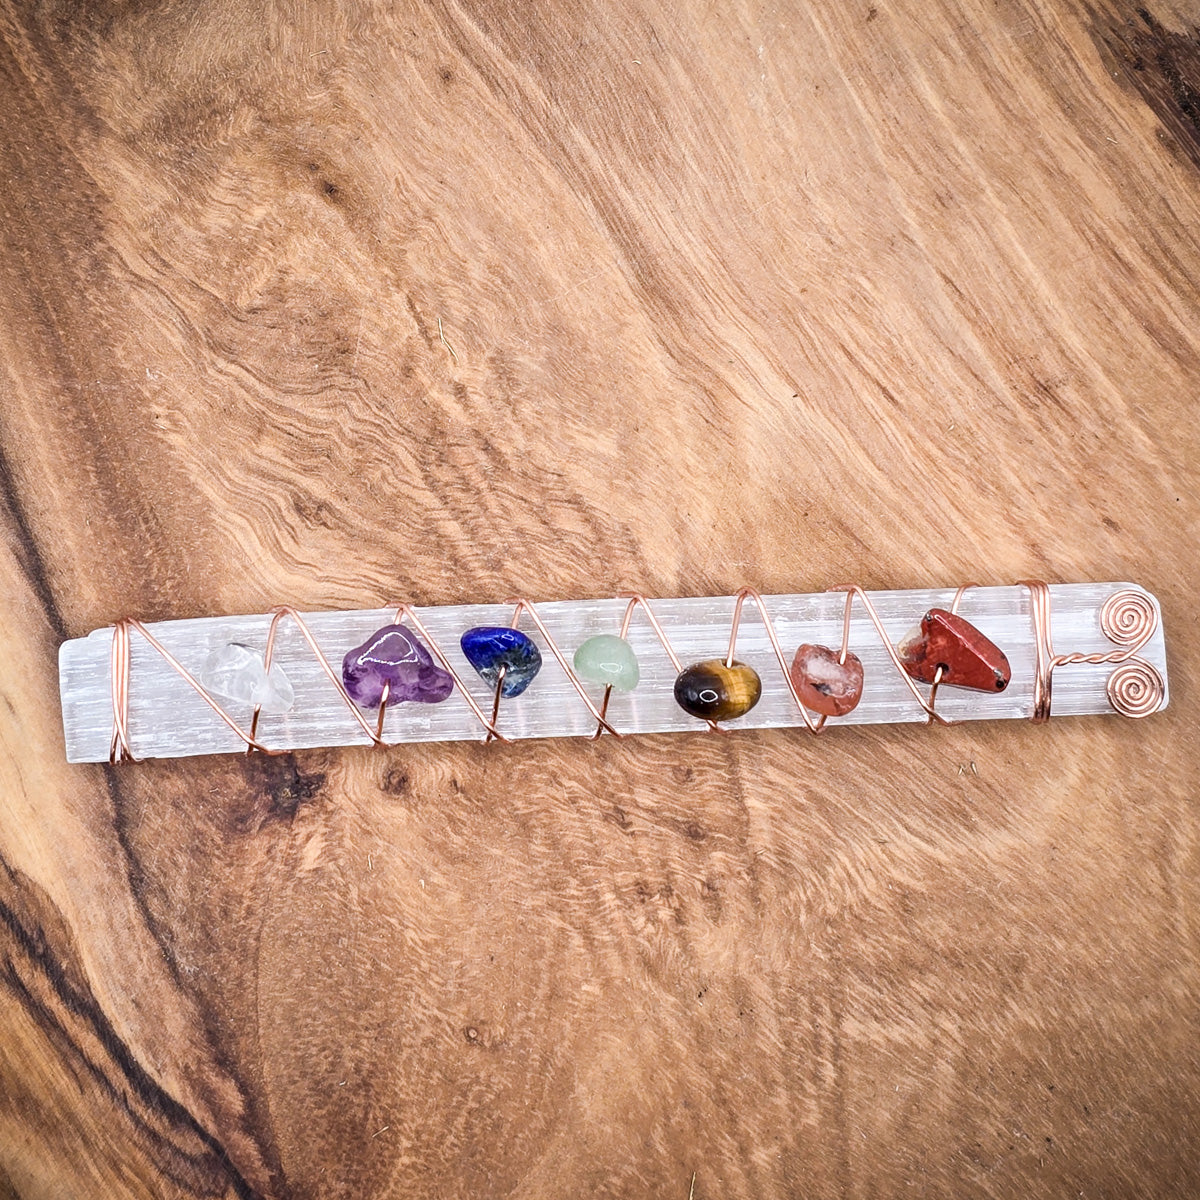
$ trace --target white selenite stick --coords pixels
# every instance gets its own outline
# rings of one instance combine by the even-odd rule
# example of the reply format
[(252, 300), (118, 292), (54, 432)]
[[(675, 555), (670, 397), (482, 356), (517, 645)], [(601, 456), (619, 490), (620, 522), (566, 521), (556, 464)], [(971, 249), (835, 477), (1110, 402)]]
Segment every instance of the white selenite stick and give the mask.
[[(245, 745), (135, 630), (131, 633), (128, 738), (135, 759), (241, 752)], [(942, 686), (936, 710), (949, 721), (1029, 718), (1033, 713), (1036, 645), (1030, 594), (1024, 586), (970, 588), (957, 611), (1004, 651), (1012, 667), (1012, 681), (1004, 692), (992, 695)], [(264, 745), (279, 750), (366, 744), (370, 741), (320, 667), (294, 623), (286, 619), (279, 625), (274, 656), (295, 691), (295, 704), (287, 714), (261, 716), (256, 736)], [(108, 761), (113, 730), (110, 660), (113, 631), (110, 627), (61, 645), (60, 684), (67, 756), (70, 762)], [(620, 733), (703, 732), (707, 725), (683, 711), (673, 699), (675, 670), (642, 611), (636, 610), (627, 637), (640, 662), (641, 680), (634, 692), (612, 694), (606, 718)], [(526, 615), (520, 625), (542, 650), (543, 669), (524, 695), (501, 702), (497, 728), (507, 739), (592, 736), (597, 723)], [(848, 648), (861, 658), (866, 678), (859, 706), (826, 726), (924, 721), (926, 716), (892, 663), (862, 604), (855, 600)], [(1051, 585), (1051, 631), (1055, 654), (1102, 654), (1120, 650), (1101, 630), (1098, 611), (1111, 594), (1129, 589), (1145, 596), (1159, 617), (1158, 602), (1132, 583)], [(648, 600), (683, 665), (725, 656), (735, 597)], [(803, 725), (755, 604), (746, 601), (735, 656), (756, 669), (762, 680), (762, 699), (747, 715), (722, 727), (732, 730)], [(239, 642), (262, 654), (271, 620), (270, 614), (176, 620), (147, 627), (194, 676), (215, 650)], [(763, 597), (788, 662), (801, 642), (840, 647), (845, 592)], [(388, 706), (382, 738), (388, 743), (483, 739), (485, 730), (458, 691), (439, 705), (405, 703)], [(491, 714), (492, 690), (472, 669), (459, 649), (460, 633), (473, 626), (510, 624), (512, 604), (417, 608), (417, 613), (485, 713)], [(569, 661), (581, 642), (598, 633), (617, 633), (628, 601), (612, 598), (538, 603), (535, 609)], [(340, 671), (343, 655), (395, 617), (395, 609), (303, 613), (303, 618), (335, 671)], [(1105, 683), (1115, 666), (1109, 663), (1060, 665), (1053, 673), (1053, 716), (1112, 713)], [(955, 589), (868, 592), (894, 645), (932, 608), (950, 608)], [(1137, 656), (1155, 668), (1165, 684), (1161, 707), (1167, 706), (1165, 644), (1161, 620)], [(245, 730), (250, 728), (252, 705), (218, 700)], [(598, 706), (604, 688), (586, 685)], [(373, 728), (376, 714), (363, 713)]]

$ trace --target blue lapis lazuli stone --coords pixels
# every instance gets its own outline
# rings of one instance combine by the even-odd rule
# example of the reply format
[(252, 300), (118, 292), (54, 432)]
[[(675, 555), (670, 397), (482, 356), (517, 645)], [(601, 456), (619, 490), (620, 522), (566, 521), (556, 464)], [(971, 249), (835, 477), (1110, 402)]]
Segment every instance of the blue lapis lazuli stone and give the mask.
[(471, 628), (461, 635), (460, 643), (463, 653), (472, 666), (485, 681), (494, 687), (503, 669), (504, 673), (501, 695), (506, 698), (516, 697), (526, 690), (541, 668), (542, 658), (538, 647), (526, 634), (510, 627), (484, 627)]

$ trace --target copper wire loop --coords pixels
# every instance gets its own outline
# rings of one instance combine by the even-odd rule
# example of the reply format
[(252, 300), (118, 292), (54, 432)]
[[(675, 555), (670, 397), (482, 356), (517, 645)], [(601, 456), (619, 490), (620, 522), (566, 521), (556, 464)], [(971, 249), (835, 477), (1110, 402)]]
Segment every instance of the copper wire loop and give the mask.
[[(601, 710), (596, 707), (574, 669), (549, 632), (532, 604), (521, 597), (509, 602), (516, 606), (511, 622), (511, 628), (517, 629), (521, 613), (526, 611), (582, 701), (598, 723), (598, 731), (605, 730), (619, 738), (623, 736), (609, 724)], [(497, 712), (504, 675), (502, 670), (496, 684), (495, 705)]]
[[(1050, 717), (1054, 669), (1064, 665), (1112, 663), (1116, 667), (1105, 684), (1113, 709), (1135, 719), (1156, 712), (1166, 694), (1161, 673), (1136, 654), (1158, 630), (1158, 611), (1146, 593), (1125, 588), (1111, 595), (1100, 608), (1099, 624), (1106, 637), (1121, 648), (1107, 653), (1054, 655), (1051, 634), (1050, 588), (1040, 580), (1021, 580), (1018, 585), (1028, 589), (1036, 652), (1032, 721), (1043, 722)], [(135, 630), (246, 746), (246, 753), (279, 754), (258, 740), (259, 706), (254, 708), (248, 732), (138, 619), (127, 617), (115, 623), (110, 655), (110, 670), (113, 723), (109, 761), (133, 760), (129, 724), (131, 633)], [(846, 594), (838, 661), (844, 665), (848, 654), (853, 604), (860, 601), (895, 669), (930, 723), (952, 724), (934, 706), (943, 675), (940, 666), (926, 698), (908, 674), (868, 594), (858, 585), (842, 585), (828, 590)], [(364, 717), (298, 612), (289, 605), (273, 610), (263, 656), (264, 669), (270, 671), (280, 623), (287, 618), (293, 622), (324, 673), (371, 744), (384, 746), (383, 731), (390, 687), (386, 685), (374, 726)], [(787, 688), (807, 730), (816, 736), (826, 728), (827, 716), (808, 713), (799, 697), (784, 652), (763, 597), (754, 588), (744, 587), (736, 594), (725, 663), (732, 666), (745, 603), (753, 600)], [(499, 672), (490, 720), (412, 606), (404, 602), (396, 608), (394, 623), (410, 622), (425, 641), (485, 732), (485, 742), (510, 740), (496, 729), (505, 671)], [(606, 686), (598, 707), (530, 601), (517, 597), (510, 627), (516, 628), (525, 612), (597, 724), (593, 740), (606, 732), (623, 737), (606, 719), (612, 687)], [(645, 596), (624, 593), (627, 602), (618, 637), (626, 638), (635, 610), (641, 608), (677, 674), (685, 669)], [(965, 592), (979, 585), (968, 582), (957, 589), (949, 611), (957, 613)], [(726, 732), (717, 722), (706, 722), (710, 732)]]
[(117, 622), (114, 631), (110, 660), (113, 715), (113, 731), (110, 747), (109, 761), (114, 763), (126, 758), (133, 760), (129, 734), (129, 715), (131, 630), (136, 630), (176, 673), (180, 675), (235, 734), (251, 749), (266, 753), (273, 753), (256, 741), (252, 733), (247, 733), (206, 690), (185, 667), (180, 664), (138, 619), (126, 617)]
[(1157, 711), (1161, 706), (1165, 691), (1165, 685), (1161, 675), (1153, 666), (1144, 660), (1136, 658), (1117, 666), (1106, 682), (1106, 693), (1111, 704), (1122, 715), (1135, 719), (1143, 718)]
[(1118, 590), (1106, 599), (1099, 612), (1099, 625), (1105, 636), (1123, 649), (1102, 653), (1054, 655), (1051, 636), (1051, 603), (1048, 585), (1039, 580), (1023, 580), (1018, 583), (1029, 590), (1037, 654), (1035, 680), (1033, 721), (1042, 722), (1050, 717), (1053, 672), (1059, 666), (1085, 664), (1113, 664), (1117, 666), (1106, 682), (1106, 695), (1117, 713), (1133, 718), (1144, 717), (1158, 710), (1165, 696), (1165, 684), (1160, 672), (1136, 654), (1153, 636), (1160, 624), (1157, 609), (1145, 592), (1129, 589)]
[[(627, 635), (635, 609), (641, 606), (655, 634), (662, 645), (678, 676), (684, 669), (666, 634), (645, 597), (638, 594), (623, 594), (619, 598), (627, 599), (628, 603), (623, 616), (618, 636), (625, 640)], [(605, 687), (599, 714), (599, 721), (596, 732), (592, 736), (592, 740), (599, 738), (608, 726), (604, 720), (612, 692), (612, 684)], [(710, 732), (724, 732), (718, 724), (710, 720), (706, 723)]]
[(1051, 714), (1052, 676), (1055, 663), (1051, 638), (1051, 605), (1049, 589), (1044, 582), (1036, 580), (1020, 580), (1017, 585), (1026, 587), (1029, 592), (1036, 653), (1032, 721), (1042, 723), (1048, 720)]

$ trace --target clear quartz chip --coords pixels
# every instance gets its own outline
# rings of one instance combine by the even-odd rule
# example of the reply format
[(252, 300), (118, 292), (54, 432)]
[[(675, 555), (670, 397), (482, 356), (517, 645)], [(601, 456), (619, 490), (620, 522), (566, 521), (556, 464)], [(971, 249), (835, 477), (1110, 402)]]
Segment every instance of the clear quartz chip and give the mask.
[(243, 702), (268, 714), (284, 714), (293, 707), (295, 699), (294, 689), (280, 665), (273, 662), (269, 673), (263, 666), (262, 656), (242, 643), (227, 643), (209, 655), (197, 678), (210, 693), (222, 699)]

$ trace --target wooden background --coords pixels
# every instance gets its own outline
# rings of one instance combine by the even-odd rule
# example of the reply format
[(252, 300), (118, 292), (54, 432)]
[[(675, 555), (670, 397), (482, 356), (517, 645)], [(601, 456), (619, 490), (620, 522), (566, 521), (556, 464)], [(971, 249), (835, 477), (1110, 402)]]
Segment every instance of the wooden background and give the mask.
[[(0, 597), (0, 1196), (27, 1199), (150, 1197), (1192, 1197), (1200, 1193), (1196, 583), (1200, 236), (1200, 11), (1192, 0), (814, 0), (711, 0), (109, 3), (0, 3)], [(1035, 576), (1052, 581), (1131, 579), (1162, 598), (1172, 674), (1173, 708), (1152, 720), (842, 731), (814, 743), (791, 731), (577, 744), (455, 745), (99, 768), (65, 765), (57, 698), (56, 646), (129, 612), (149, 619), (300, 608), (604, 595), (633, 586), (653, 595), (816, 589), (844, 581), (905, 588)]]

